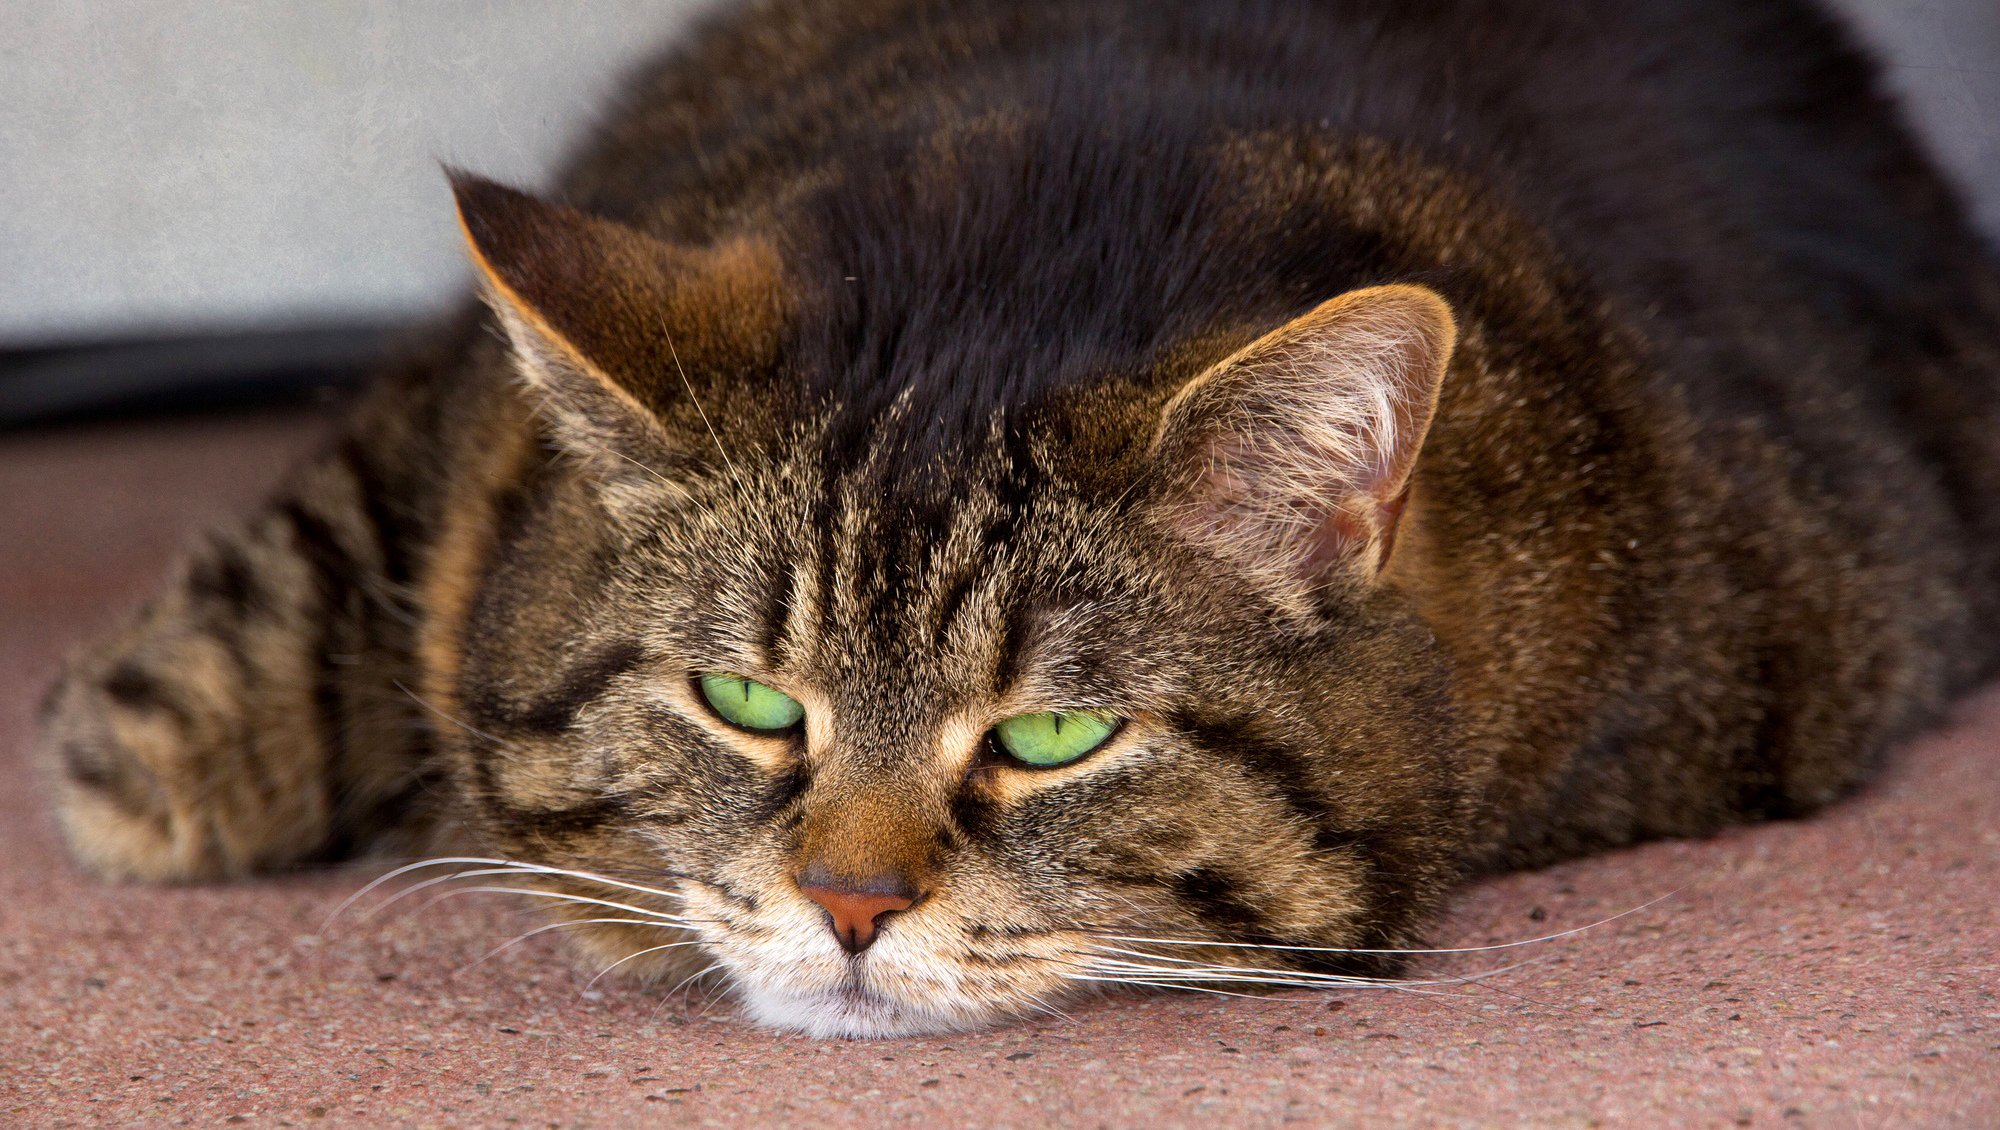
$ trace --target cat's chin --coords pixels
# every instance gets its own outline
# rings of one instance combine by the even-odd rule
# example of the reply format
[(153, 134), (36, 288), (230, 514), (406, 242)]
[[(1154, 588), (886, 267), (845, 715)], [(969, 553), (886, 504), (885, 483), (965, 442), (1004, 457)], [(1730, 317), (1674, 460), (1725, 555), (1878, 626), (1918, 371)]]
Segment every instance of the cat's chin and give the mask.
[(893, 999), (872, 990), (855, 987), (805, 992), (745, 985), (737, 992), (748, 1017), (762, 1026), (796, 1032), (816, 1038), (898, 1038), (963, 1032), (990, 1027), (1009, 1018), (996, 1010), (971, 1001), (915, 1003)]

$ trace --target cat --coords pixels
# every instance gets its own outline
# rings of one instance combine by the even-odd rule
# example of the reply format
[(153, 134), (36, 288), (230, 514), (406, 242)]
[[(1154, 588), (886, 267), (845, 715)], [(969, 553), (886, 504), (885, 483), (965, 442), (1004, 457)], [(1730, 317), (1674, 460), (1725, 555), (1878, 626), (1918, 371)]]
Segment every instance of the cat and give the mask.
[(371, 852), (468, 852), (535, 891), (589, 957), (647, 978), (715, 963), (753, 1019), (822, 1036), (885, 1036), (986, 1027), (1112, 983), (1362, 983), (1391, 975), (1465, 876), (1819, 808), (1857, 787), (1886, 750), (1995, 666), (2000, 593), (2000, 272), (1830, 19), (1798, 2), (979, 0), (776, 0), (717, 15), (637, 78), (546, 200), (456, 170), (447, 174), (483, 297), (382, 378), (331, 442), (240, 524), (205, 537), (124, 630), (76, 655), (47, 701), (40, 750), (71, 850), (97, 874), (156, 882), (208, 881)]

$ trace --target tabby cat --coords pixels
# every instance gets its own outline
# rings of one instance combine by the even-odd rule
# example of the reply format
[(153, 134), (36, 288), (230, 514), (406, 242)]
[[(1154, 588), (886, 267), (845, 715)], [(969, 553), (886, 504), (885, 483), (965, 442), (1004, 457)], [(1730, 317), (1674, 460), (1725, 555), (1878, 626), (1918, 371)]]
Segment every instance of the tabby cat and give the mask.
[(643, 75), (560, 181), (559, 204), (457, 172), (449, 177), (485, 299), (375, 388), (337, 438), (248, 519), (197, 544), (162, 596), (73, 663), (49, 700), (42, 748), (70, 845), (92, 871), (151, 882), (222, 879), (370, 850), (468, 852), (535, 892), (597, 962), (652, 977), (716, 965), (754, 1018), (817, 1034), (893, 1035), (986, 1026), (1114, 981), (1336, 983), (1392, 974), (1462, 876), (1819, 807), (1857, 786), (1883, 751), (1995, 665), (2000, 596), (2000, 274), (1833, 24), (1797, 0), (1033, 0), (773, 0), (718, 17)]

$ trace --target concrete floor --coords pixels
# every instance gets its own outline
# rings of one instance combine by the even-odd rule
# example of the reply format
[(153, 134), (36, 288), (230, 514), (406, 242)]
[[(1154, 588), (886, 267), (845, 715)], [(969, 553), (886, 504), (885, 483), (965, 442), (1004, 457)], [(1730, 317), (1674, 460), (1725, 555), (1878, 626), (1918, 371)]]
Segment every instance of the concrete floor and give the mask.
[(1877, 787), (1817, 819), (1738, 831), (1709, 841), (1664, 843), (1475, 886), (1436, 935), (1442, 947), (1530, 939), (1646, 907), (1557, 942), (1425, 963), (1419, 975), (1446, 976), (1531, 964), (1432, 995), (1392, 992), (1250, 1000), (1190, 995), (1101, 998), (1055, 1018), (968, 1038), (823, 1043), (752, 1029), (712, 996), (660, 995), (589, 980), (547, 936), (480, 958), (535, 923), (519, 908), (483, 895), (321, 929), (329, 912), (377, 868), (172, 891), (102, 886), (64, 861), (23, 753), (35, 702), (61, 651), (148, 588), (173, 546), (199, 525), (235, 510), (313, 437), (316, 421), (289, 419), (121, 427), (0, 441), (0, 1125), (949, 1125), (1533, 1125), (2000, 1126), (2000, 688), (1963, 703), (1950, 727), (1901, 751)]

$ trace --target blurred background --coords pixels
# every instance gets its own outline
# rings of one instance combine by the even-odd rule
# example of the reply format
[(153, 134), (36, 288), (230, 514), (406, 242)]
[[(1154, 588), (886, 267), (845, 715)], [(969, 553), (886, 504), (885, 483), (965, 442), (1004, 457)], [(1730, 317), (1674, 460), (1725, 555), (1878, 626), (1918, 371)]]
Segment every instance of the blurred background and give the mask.
[[(24, 428), (113, 409), (127, 412), (283, 398), (351, 380), (390, 332), (445, 307), (465, 286), (461, 254), (437, 161), (444, 160), (527, 186), (541, 185), (622, 73), (715, 0), (482, 1), (314, 0), (303, 2), (96, 0), (87, 4), (39, 4), (0, 2), (0, 427)], [(1995, 0), (1839, 0), (1834, 4), (1886, 61), (1887, 76), (1939, 159), (1958, 179), (1988, 235), (2000, 235), (2000, 3)]]

